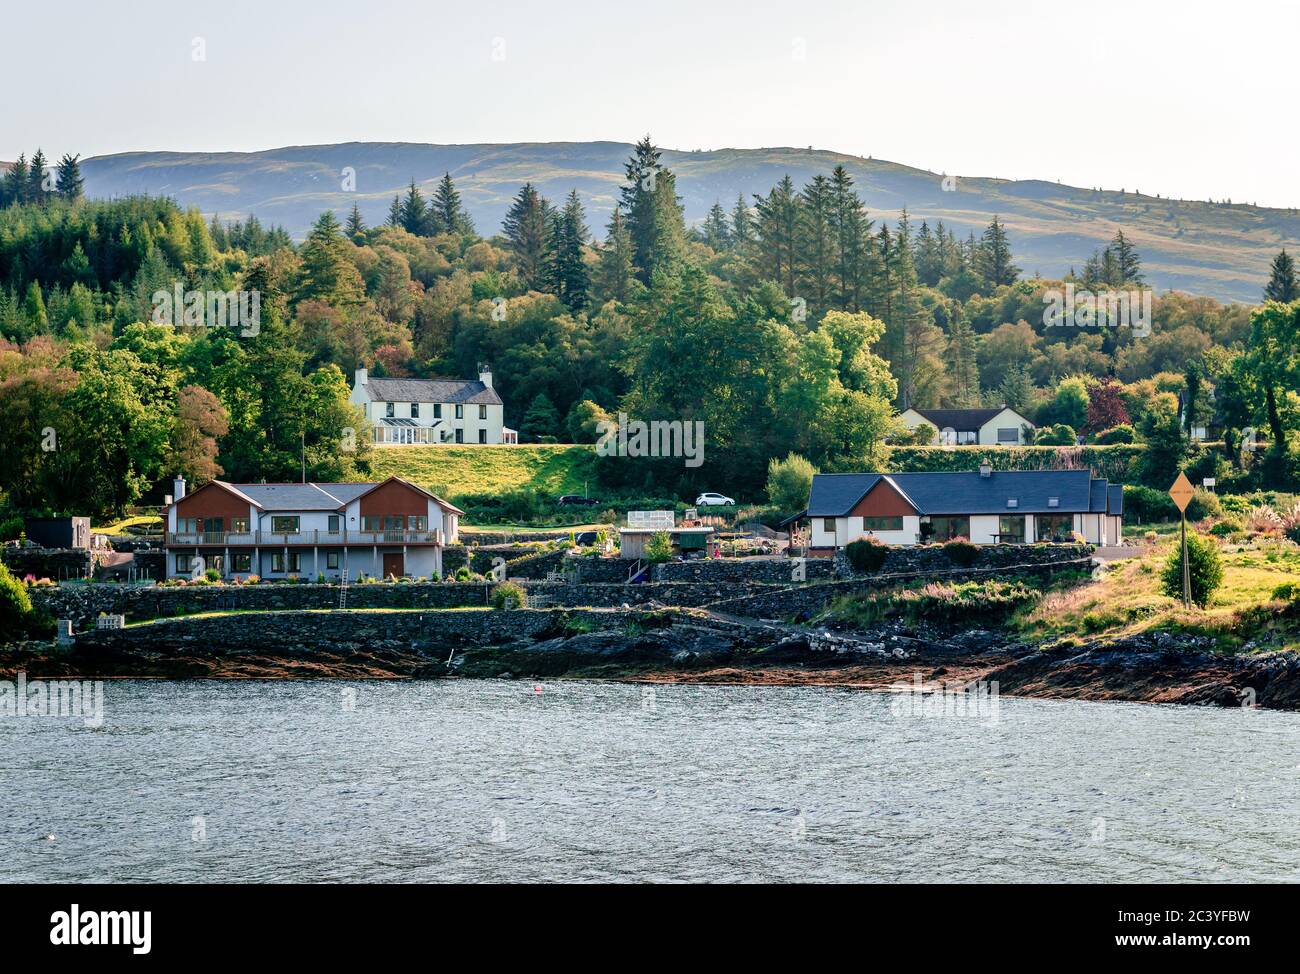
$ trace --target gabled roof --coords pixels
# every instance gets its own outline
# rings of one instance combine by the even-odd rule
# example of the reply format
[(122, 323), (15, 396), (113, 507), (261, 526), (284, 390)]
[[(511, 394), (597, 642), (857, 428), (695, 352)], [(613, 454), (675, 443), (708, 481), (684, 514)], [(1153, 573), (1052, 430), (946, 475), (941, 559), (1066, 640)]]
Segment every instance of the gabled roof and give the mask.
[(950, 428), (957, 430), (977, 430), (1004, 411), (1009, 411), (1013, 413), (1029, 426), (1034, 426), (1028, 420), (1011, 407), (1003, 405), (995, 408), (949, 409), (930, 409), (915, 407), (909, 407), (920, 415), (939, 430)]
[[(1086, 513), (1092, 510), (1092, 476), (1089, 470), (1066, 471), (994, 471), (987, 479), (976, 472), (932, 472), (891, 474), (887, 477), (921, 515), (1001, 514), (1011, 511), (1022, 513)], [(885, 475), (877, 473), (856, 474), (819, 474), (814, 476), (807, 512), (810, 517), (844, 517)], [(1106, 498), (1105, 481), (1096, 481), (1101, 485), (1101, 497)], [(1007, 506), (1009, 498), (1017, 501), (1014, 507)], [(1057, 502), (1054, 506), (1049, 503), (1053, 497)]]
[(362, 497), (370, 492), (391, 482), (396, 482), (414, 490), (435, 501), (438, 505), (451, 512), (460, 515), (464, 515), (463, 511), (446, 501), (413, 483), (397, 476), (391, 476), (384, 481), (377, 484), (355, 486), (364, 486), (369, 488), (358, 493), (354, 499)]
[(444, 403), (461, 404), (503, 404), (497, 392), (480, 380), (450, 379), (371, 378), (364, 384), (371, 401)]
[(213, 480), (186, 496), (191, 497), (213, 485), (219, 486), (263, 511), (340, 511), (353, 501), (390, 482), (396, 481), (432, 499), (442, 508), (459, 515), (465, 514), (460, 509), (415, 484), (393, 475), (382, 482), (348, 483), (316, 483), (236, 484)]

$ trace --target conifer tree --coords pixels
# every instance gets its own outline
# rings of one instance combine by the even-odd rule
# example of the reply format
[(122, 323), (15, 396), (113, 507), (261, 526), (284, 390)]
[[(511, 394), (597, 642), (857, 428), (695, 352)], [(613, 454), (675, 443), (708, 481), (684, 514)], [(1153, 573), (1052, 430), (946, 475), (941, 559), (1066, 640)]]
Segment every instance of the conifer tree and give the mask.
[(763, 277), (778, 283), (790, 298), (796, 297), (796, 277), (795, 258), (797, 246), (799, 219), (799, 206), (791, 178), (786, 174), (765, 198), (755, 194), (757, 260)]
[(740, 194), (732, 211), (729, 234), (729, 239), (733, 249), (746, 253), (754, 241), (753, 217), (750, 209), (745, 202), (744, 195)]
[(45, 185), (47, 162), (42, 150), (38, 149), (31, 159), (28, 175), (28, 181), (27, 202), (40, 204), (44, 204), (48, 195)]
[(1300, 288), (1298, 288), (1295, 268), (1293, 260), (1284, 247), (1272, 261), (1270, 279), (1264, 290), (1264, 299), (1268, 300), (1289, 303), (1300, 298)]
[(830, 272), (835, 246), (835, 235), (833, 230), (834, 204), (832, 183), (825, 175), (817, 174), (799, 196), (798, 221), (796, 232), (796, 266), (800, 289), (807, 292), (806, 299), (812, 307), (815, 319), (830, 308), (832, 288)]
[(999, 286), (1014, 284), (1021, 270), (1013, 264), (1011, 249), (1004, 230), (996, 215), (984, 233), (978, 248), (978, 258), (977, 269), (989, 290)]
[(455, 187), (449, 172), (445, 172), (435, 191), (430, 208), (435, 220), (438, 232), (452, 232), (466, 237), (475, 233), (472, 221), (463, 206), (459, 193)]
[(1113, 258), (1116, 270), (1117, 286), (1134, 285), (1141, 285), (1143, 281), (1143, 276), (1140, 269), (1141, 259), (1136, 250), (1124, 235), (1122, 229), (1119, 229), (1109, 248), (1113, 253)]
[(634, 277), (634, 270), (631, 241), (622, 214), (621, 208), (616, 205), (607, 228), (605, 240), (600, 248), (595, 281), (597, 294), (602, 302), (609, 301), (625, 302), (629, 299)]
[(79, 166), (79, 155), (75, 156), (65, 153), (58, 163), (56, 182), (57, 192), (59, 196), (68, 201), (74, 201), (82, 197), (84, 190), (84, 181)]
[(4, 180), (4, 205), (21, 205), (26, 202), (29, 190), (28, 167), (25, 154), (21, 153), (18, 158), (5, 175)]
[(427, 220), (428, 213), (425, 201), (414, 181), (412, 180), (405, 198), (401, 201), (399, 221), (400, 226), (408, 232), (418, 235), (425, 235), (428, 229)]
[(529, 289), (539, 291), (547, 290), (553, 242), (549, 206), (531, 183), (526, 183), (514, 199), (503, 222), (503, 231), (509, 242), (521, 277)]
[(570, 310), (577, 312), (584, 310), (588, 302), (590, 286), (588, 269), (584, 259), (584, 248), (589, 236), (582, 205), (575, 189), (569, 195), (556, 221), (555, 241), (552, 274), (556, 293)]
[(948, 341), (947, 359), (951, 406), (958, 408), (977, 408), (981, 402), (980, 383), (976, 352), (977, 339), (959, 303), (953, 301), (949, 315), (950, 323)]
[(834, 235), (833, 273), (836, 290), (836, 304), (839, 310), (860, 311), (864, 297), (864, 274), (869, 270), (867, 254), (873, 249), (870, 241), (871, 223), (866, 217), (862, 202), (853, 188), (853, 179), (841, 164), (834, 169), (831, 176), (832, 220)]
[(347, 237), (351, 239), (356, 240), (363, 237), (366, 228), (359, 210), (358, 204), (354, 202), (353, 206), (344, 228), (344, 232)]
[(388, 226), (395, 228), (402, 226), (402, 207), (400, 195), (395, 195), (389, 210), (387, 222)]
[[(302, 249), (302, 278), (297, 295), (298, 299), (316, 299), (338, 306), (358, 304), (365, 300), (364, 285), (359, 271), (350, 258), (352, 247), (343, 236), (341, 227), (332, 211), (326, 209), (315, 222)], [(262, 305), (266, 306), (266, 296), (263, 294)]]
[(648, 135), (634, 146), (633, 154), (625, 165), (625, 184), (622, 188), (620, 202), (633, 248), (634, 264), (638, 278), (647, 284), (657, 267), (672, 265), (684, 252), (685, 230), (681, 207), (675, 193), (675, 176), (660, 164), (660, 152)]
[(704, 221), (702, 229), (702, 241), (716, 253), (722, 253), (730, 248), (730, 233), (727, 221), (727, 216), (719, 202), (715, 201)]

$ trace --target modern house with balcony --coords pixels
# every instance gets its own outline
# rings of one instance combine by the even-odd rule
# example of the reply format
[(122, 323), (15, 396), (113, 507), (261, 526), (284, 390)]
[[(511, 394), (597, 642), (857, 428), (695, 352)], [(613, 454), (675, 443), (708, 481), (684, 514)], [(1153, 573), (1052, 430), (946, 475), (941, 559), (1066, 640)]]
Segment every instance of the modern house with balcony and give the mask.
[(502, 400), (493, 387), (491, 372), (483, 368), (478, 379), (439, 379), (379, 378), (369, 377), (367, 368), (357, 368), (350, 401), (361, 408), (373, 428), (375, 446), (480, 444), (479, 445), (517, 444), (517, 432), (504, 426)]
[(1017, 544), (1082, 540), (1100, 546), (1120, 545), (1124, 488), (1094, 477), (1090, 470), (1020, 471), (994, 471), (986, 461), (977, 472), (850, 473), (814, 475), (807, 511), (798, 516), (811, 522), (809, 554), (828, 556), (857, 538), (872, 537), (887, 544), (904, 546), (964, 538), (978, 544)]
[(216, 569), (225, 578), (247, 577), (286, 578), (293, 576), (338, 578), (347, 571), (347, 578), (400, 576), (431, 577), (442, 572), (442, 548), (456, 541), (462, 511), (440, 498), (398, 477), (375, 483), (236, 484), (214, 480), (188, 495), (184, 479), (176, 479), (174, 493), (164, 510), (167, 576), (190, 577), (205, 569)]

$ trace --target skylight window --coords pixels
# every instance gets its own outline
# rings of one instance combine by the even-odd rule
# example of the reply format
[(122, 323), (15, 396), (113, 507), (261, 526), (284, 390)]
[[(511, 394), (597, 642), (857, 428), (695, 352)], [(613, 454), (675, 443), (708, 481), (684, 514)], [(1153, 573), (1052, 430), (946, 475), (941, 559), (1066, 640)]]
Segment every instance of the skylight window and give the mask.
[(1048, 508), (1059, 508), (1059, 497), (1050, 497), (1048, 500)]
[(1018, 508), (1018, 498), (1008, 498), (1007, 503), (1007, 508)]

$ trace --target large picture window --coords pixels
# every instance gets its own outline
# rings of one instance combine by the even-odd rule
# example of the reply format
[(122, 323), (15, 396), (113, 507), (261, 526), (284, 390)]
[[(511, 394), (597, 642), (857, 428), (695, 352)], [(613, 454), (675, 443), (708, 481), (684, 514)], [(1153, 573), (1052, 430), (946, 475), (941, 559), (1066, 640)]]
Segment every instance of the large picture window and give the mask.
[(998, 543), (1022, 544), (1025, 540), (1025, 515), (1001, 515), (999, 521)]
[(873, 532), (890, 532), (903, 530), (903, 517), (863, 517), (863, 530)]
[(930, 518), (928, 537), (937, 542), (945, 542), (959, 537), (970, 539), (970, 521), (968, 516), (940, 516)]
[(1069, 514), (1040, 514), (1036, 516), (1035, 534), (1038, 541), (1047, 541), (1061, 543), (1072, 541), (1073, 532), (1073, 516)]
[(298, 533), (300, 520), (298, 516), (272, 516), (272, 534), (294, 534)]
[(1018, 428), (998, 428), (997, 433), (997, 442), (1001, 444), (1008, 443), (1014, 444), (1019, 442), (1019, 433)]
[(232, 555), (232, 565), (233, 571), (238, 573), (251, 571), (251, 554), (247, 553), (236, 553)]

